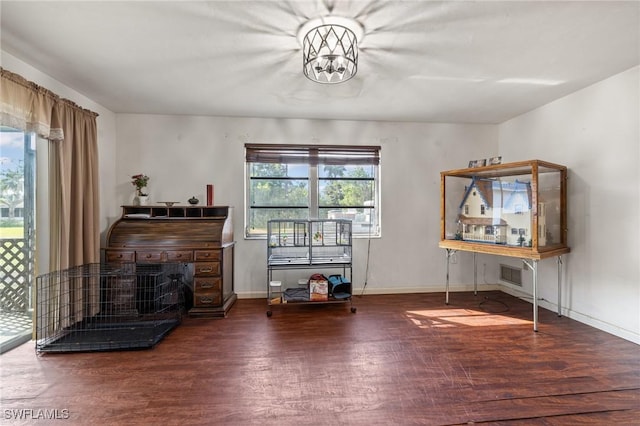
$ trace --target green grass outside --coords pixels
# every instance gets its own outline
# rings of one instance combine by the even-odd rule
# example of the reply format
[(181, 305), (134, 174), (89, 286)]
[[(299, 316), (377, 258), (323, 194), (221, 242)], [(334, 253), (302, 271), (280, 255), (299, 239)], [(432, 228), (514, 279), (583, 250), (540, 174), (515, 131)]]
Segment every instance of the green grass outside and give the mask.
[(0, 227), (0, 238), (5, 239), (23, 238), (24, 235), (23, 230), (24, 232), (23, 227)]

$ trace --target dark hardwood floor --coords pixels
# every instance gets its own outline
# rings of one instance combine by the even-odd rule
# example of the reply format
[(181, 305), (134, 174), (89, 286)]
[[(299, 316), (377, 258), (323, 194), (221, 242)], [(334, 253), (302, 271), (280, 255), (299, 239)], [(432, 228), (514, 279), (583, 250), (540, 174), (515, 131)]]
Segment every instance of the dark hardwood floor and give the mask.
[(266, 300), (238, 300), (226, 319), (187, 319), (152, 350), (54, 354), (36, 354), (33, 341), (0, 356), (3, 424), (48, 424), (48, 420), (17, 419), (20, 414), (33, 417), (57, 410), (55, 424), (105, 425), (110, 424), (143, 425), (149, 424), (190, 425), (446, 425), (453, 424), (640, 425), (640, 346), (540, 308), (539, 332), (532, 331), (530, 304), (500, 292), (453, 293), (447, 307), (442, 293), (362, 296), (353, 298), (357, 313), (351, 314), (348, 305), (277, 306), (271, 318), (266, 317)]

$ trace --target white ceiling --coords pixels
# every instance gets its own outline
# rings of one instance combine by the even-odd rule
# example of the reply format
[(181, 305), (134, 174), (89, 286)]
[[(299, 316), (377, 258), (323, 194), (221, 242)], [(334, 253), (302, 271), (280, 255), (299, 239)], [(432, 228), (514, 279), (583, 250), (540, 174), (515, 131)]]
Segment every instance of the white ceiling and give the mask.
[[(640, 1), (476, 1), (342, 1), (334, 0), (244, 1), (0, 1), (2, 49), (115, 112), (257, 117), (443, 122), (498, 123), (640, 64)], [(307, 80), (302, 73), (302, 56), (295, 32), (306, 20), (334, 14), (355, 19), (364, 27), (357, 75), (350, 81), (336, 85), (323, 85)]]

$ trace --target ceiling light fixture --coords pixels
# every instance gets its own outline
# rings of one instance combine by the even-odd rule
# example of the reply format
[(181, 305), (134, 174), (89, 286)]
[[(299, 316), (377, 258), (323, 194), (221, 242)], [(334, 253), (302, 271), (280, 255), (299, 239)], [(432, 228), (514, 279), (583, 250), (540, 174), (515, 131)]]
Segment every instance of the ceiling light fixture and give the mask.
[(306, 77), (315, 82), (332, 84), (344, 82), (355, 76), (358, 66), (358, 39), (362, 34), (362, 27), (355, 21), (346, 18), (334, 17), (327, 17), (307, 22), (298, 32), (298, 38), (302, 36), (303, 60), (303, 72)]

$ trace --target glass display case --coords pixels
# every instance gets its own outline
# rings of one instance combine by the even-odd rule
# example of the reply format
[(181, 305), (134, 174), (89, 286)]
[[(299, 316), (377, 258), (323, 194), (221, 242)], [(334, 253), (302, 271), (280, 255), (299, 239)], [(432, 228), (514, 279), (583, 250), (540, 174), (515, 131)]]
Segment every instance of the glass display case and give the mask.
[(567, 169), (563, 166), (539, 160), (526, 161), (446, 171), (441, 172), (441, 228), (440, 247), (445, 248), (533, 259), (541, 259), (569, 252), (567, 244), (566, 205), (566, 187)]
[(561, 279), (562, 255), (570, 252), (567, 241), (567, 167), (539, 160), (525, 161), (445, 171), (441, 172), (440, 240), (439, 247), (446, 249), (447, 257), (445, 303), (449, 305), (449, 268), (451, 256), (458, 250), (473, 252), (474, 270), (474, 291), (477, 295), (477, 276), (476, 253), (482, 253), (520, 258), (532, 270), (533, 328), (537, 332), (538, 314), (538, 262), (543, 259), (556, 257), (558, 266), (558, 315), (561, 315)]

